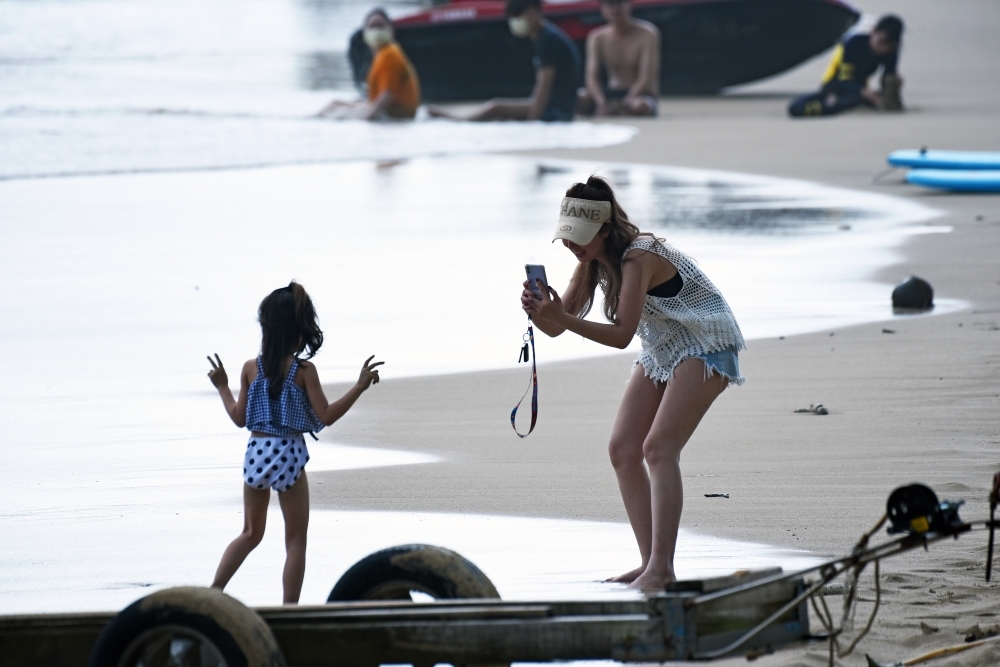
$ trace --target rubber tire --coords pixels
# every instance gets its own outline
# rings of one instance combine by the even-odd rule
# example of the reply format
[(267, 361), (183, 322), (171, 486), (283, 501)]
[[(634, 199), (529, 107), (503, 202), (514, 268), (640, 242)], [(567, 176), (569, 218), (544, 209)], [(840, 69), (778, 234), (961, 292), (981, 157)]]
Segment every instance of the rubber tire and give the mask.
[(135, 602), (115, 616), (100, 634), (92, 650), (89, 663), (90, 667), (117, 667), (134, 640), (158, 626), (177, 626), (196, 631), (211, 642), (230, 667), (286, 667), (279, 647), (270, 629), (260, 616), (238, 601), (215, 589), (196, 587), (177, 587), (156, 592)]
[[(490, 579), (470, 561), (453, 551), (431, 545), (411, 544), (392, 547), (373, 553), (359, 561), (344, 573), (332, 589), (327, 602), (354, 601), (376, 599), (409, 599), (409, 589), (419, 590), (437, 599), (501, 598)], [(383, 595), (387, 588), (403, 589), (407, 595)]]

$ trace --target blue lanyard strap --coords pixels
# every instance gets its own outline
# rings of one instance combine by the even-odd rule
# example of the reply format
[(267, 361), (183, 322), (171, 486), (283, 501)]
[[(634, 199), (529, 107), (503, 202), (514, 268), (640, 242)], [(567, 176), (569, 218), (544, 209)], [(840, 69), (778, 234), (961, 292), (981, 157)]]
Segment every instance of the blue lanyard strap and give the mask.
[[(531, 408), (531, 422), (528, 432), (524, 434), (518, 432), (515, 421), (516, 414), (527, 393), (527, 389), (511, 413), (511, 424), (519, 438), (524, 438), (532, 432), (536, 424), (538, 409), (538, 389), (536, 359), (534, 344), (533, 328), (529, 321), (527, 332), (528, 339), (531, 349), (531, 357), (532, 367), (530, 388), (532, 393)], [(527, 344), (525, 348), (524, 356), (526, 356)]]

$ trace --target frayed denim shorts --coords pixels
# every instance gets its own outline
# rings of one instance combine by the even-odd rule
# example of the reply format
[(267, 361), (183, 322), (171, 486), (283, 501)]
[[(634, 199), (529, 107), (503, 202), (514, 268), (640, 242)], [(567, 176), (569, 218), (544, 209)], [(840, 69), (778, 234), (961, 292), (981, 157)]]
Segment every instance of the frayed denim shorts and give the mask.
[(743, 379), (740, 375), (738, 353), (735, 348), (731, 347), (723, 350), (712, 352), (694, 357), (701, 359), (705, 362), (706, 372), (706, 377), (713, 373), (717, 373), (723, 376), (731, 383), (741, 384)]

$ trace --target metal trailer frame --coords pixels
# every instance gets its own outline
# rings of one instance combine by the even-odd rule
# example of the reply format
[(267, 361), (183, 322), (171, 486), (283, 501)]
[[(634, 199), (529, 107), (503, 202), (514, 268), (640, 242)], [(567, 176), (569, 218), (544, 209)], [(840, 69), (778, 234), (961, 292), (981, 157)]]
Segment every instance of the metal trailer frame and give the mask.
[[(397, 602), (356, 602), (309, 606), (262, 607), (254, 610), (271, 629), (288, 665), (316, 667), (400, 663), (429, 667), (437, 663), (468, 665), (584, 659), (631, 661), (707, 660), (740, 654), (752, 657), (805, 641), (831, 639), (831, 635), (810, 636), (807, 602), (829, 582), (852, 569), (856, 573), (867, 564), (970, 531), (979, 526), (992, 530), (999, 523), (992, 520), (970, 523), (955, 523), (938, 532), (910, 533), (873, 547), (866, 547), (867, 534), (851, 554), (799, 572), (784, 574), (778, 569), (677, 584), (672, 590), (640, 600), (541, 602), (507, 602), (496, 600), (444, 600), (427, 603)], [(0, 655), (9, 667), (37, 665), (74, 667), (87, 664), (96, 637), (116, 613), (47, 614), (0, 617)], [(807, 582), (806, 574), (818, 573), (819, 578)]]
[[(733, 643), (750, 629), (776, 615), (779, 619), (738, 647), (740, 652), (762, 653), (809, 637), (806, 585), (801, 577), (773, 570), (685, 583), (687, 589), (636, 600), (529, 602), (490, 600), (446, 600), (423, 603), (392, 601), (352, 602), (310, 606), (261, 607), (253, 609), (271, 629), (289, 666), (335, 666), (407, 663), (420, 667), (443, 663), (458, 665), (586, 659), (657, 662), (690, 659)], [(97, 635), (116, 616), (114, 612), (85, 614), (45, 614), (0, 617), (0, 652), (7, 666), (47, 665), (57, 667), (86, 664)], [(754, 580), (732, 593), (733, 584)]]

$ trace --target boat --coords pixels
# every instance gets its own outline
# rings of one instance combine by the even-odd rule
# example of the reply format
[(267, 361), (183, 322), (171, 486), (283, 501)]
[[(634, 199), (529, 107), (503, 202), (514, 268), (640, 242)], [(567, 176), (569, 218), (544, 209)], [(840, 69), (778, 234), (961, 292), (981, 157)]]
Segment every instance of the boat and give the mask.
[[(709, 94), (779, 74), (832, 47), (860, 17), (859, 11), (842, 0), (632, 0), (633, 16), (657, 25), (662, 34), (661, 89), (663, 94)], [(448, 4), (433, 6), (393, 21), (397, 39), (418, 72), (425, 102), (479, 100), (497, 97), (528, 97), (534, 84), (531, 41), (514, 37), (509, 30), (502, 0), (452, 0)], [(545, 17), (566, 32), (584, 52), (584, 42), (589, 32), (605, 23), (597, 0), (551, 0), (542, 4)], [(358, 30), (350, 38), (348, 54), (355, 83), (362, 87), (372, 57)]]

